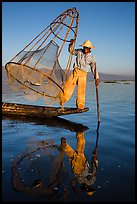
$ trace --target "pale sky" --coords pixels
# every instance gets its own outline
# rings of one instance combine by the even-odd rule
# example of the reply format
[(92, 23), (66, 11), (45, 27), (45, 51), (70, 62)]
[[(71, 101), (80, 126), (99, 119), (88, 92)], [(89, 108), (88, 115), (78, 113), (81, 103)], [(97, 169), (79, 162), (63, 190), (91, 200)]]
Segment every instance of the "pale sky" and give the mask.
[(2, 64), (5, 65), (9, 61), (21, 50), (37, 35), (45, 28), (58, 16), (63, 12), (68, 9), (74, 7), (79, 11), (80, 17), (78, 33), (76, 44), (76, 48), (86, 40), (90, 40), (96, 48), (93, 52), (97, 62), (97, 67), (99, 72), (113, 74), (122, 74), (126, 75), (128, 74), (135, 75), (135, 2), (2, 2)]

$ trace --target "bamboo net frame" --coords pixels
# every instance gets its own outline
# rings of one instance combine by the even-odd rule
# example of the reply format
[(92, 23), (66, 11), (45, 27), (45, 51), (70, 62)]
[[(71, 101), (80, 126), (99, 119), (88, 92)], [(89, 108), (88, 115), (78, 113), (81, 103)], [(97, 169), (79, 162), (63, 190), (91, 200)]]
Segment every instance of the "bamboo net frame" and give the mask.
[[(68, 77), (71, 65), (72, 59), (72, 54), (69, 53), (67, 47), (71, 39), (74, 39), (76, 43), (77, 32), (78, 33), (79, 14), (75, 7), (72, 7), (62, 13), (57, 17), (42, 31), (29, 43), (18, 53), (8, 62), (6, 63), (5, 68), (7, 72), (8, 81), (11, 88), (17, 91), (24, 93), (26, 98), (30, 100), (38, 100), (39, 97), (42, 96), (46, 104), (51, 105), (54, 103), (59, 103), (59, 95), (60, 91), (63, 91), (62, 87)], [(63, 68), (59, 63), (63, 61)]]

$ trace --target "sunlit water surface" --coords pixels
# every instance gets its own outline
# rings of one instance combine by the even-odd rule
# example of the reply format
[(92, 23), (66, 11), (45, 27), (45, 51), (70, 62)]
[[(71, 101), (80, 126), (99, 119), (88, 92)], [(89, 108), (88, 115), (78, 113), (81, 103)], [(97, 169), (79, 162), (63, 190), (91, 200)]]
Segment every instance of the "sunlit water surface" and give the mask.
[[(135, 82), (132, 81), (128, 84), (121, 82), (113, 84), (109, 83), (100, 83), (99, 90), (100, 112), (101, 120), (99, 132), (96, 131), (97, 125), (96, 94), (93, 82), (88, 82), (86, 96), (86, 107), (89, 107), (89, 111), (84, 113), (68, 115), (59, 117), (71, 122), (67, 125), (61, 120), (58, 125), (55, 121), (46, 122), (37, 120), (31, 121), (21, 119), (3, 118), (2, 123), (2, 194), (4, 202), (53, 202), (60, 202), (64, 201), (69, 202), (123, 202), (134, 201), (135, 197)], [(62, 137), (65, 137), (68, 145), (77, 153), (77, 142), (81, 142), (84, 149), (84, 154), (89, 164), (91, 175), (93, 174), (92, 165), (92, 161), (93, 151), (96, 150), (98, 165), (96, 172), (94, 181), (90, 187), (90, 194), (76, 180), (76, 176), (73, 171), (67, 155), (62, 153), (59, 149)], [(35, 102), (25, 101), (23, 97), (19, 93), (9, 94), (3, 93), (2, 98), (2, 102), (11, 102), (44, 105), (44, 101), (42, 100)], [(65, 105), (69, 107), (75, 107), (76, 91), (73, 96)], [(78, 140), (78, 133), (82, 135)], [(85, 147), (82, 139), (81, 138), (85, 139)], [(38, 182), (42, 180), (42, 186)], [(38, 183), (35, 183), (36, 179)]]

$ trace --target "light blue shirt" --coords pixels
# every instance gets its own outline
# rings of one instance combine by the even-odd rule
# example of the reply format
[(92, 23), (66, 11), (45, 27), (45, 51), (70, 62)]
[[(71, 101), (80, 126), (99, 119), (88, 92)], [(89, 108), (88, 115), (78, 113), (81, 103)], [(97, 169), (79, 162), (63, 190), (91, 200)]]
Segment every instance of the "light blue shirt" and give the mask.
[[(74, 49), (74, 51), (71, 45), (69, 48), (70, 53), (71, 53), (76, 56), (76, 60), (73, 66), (74, 68), (78, 68), (86, 72), (88, 72), (92, 71), (92, 72), (94, 75), (95, 77), (95, 67), (96, 61), (94, 57), (91, 52), (86, 54), (84, 54), (82, 49)], [(96, 67), (96, 78), (99, 78), (98, 72)]]

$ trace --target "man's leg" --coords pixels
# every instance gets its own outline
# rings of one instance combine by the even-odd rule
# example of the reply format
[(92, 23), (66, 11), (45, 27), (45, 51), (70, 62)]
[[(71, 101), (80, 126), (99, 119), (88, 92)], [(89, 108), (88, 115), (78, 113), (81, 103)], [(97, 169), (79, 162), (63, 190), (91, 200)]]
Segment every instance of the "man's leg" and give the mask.
[(60, 100), (60, 105), (63, 106), (64, 106), (64, 103), (69, 100), (73, 93), (76, 83), (78, 78), (77, 73), (75, 70), (75, 68), (70, 75), (63, 89), (64, 93), (61, 91), (59, 96)]
[(83, 71), (80, 70), (81, 73), (79, 74), (78, 81), (77, 97), (76, 101), (76, 105), (78, 109), (84, 109), (85, 104), (85, 100), (86, 86), (86, 79), (87, 73)]

